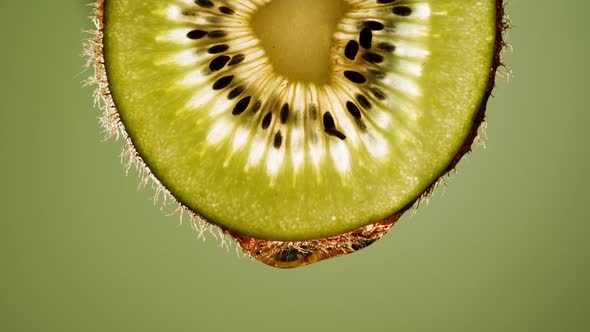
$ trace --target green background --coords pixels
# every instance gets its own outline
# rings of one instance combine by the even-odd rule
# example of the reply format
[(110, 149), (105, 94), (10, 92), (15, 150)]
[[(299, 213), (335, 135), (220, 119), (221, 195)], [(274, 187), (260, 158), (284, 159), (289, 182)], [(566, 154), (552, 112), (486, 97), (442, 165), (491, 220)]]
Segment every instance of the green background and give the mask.
[(455, 176), (414, 214), (408, 214), (385, 238), (363, 251), (296, 270), (276, 270), (221, 248), (217, 239), (200, 240), (187, 224), (182, 225), (153, 204), (150, 190), (137, 190), (138, 178), (127, 174), (119, 162), (120, 142), (103, 142), (89, 88), (80, 87), (87, 74), (83, 72), (81, 41), (87, 37), (89, 8), (74, 0), (28, 2), (0, 0), (0, 210), (0, 331), (317, 331), (325, 329), (345, 331), (582, 331), (590, 330), (590, 253), (588, 199), (589, 142), (586, 131), (590, 118), (587, 105), (590, 49), (587, 36), (587, 14), (590, 4), (577, 0), (574, 7), (544, 0), (515, 0), (507, 9), (515, 26), (508, 36), (514, 50), (505, 56), (515, 75), (509, 82), (501, 79), (489, 108), (486, 147), (480, 146), (461, 163)]

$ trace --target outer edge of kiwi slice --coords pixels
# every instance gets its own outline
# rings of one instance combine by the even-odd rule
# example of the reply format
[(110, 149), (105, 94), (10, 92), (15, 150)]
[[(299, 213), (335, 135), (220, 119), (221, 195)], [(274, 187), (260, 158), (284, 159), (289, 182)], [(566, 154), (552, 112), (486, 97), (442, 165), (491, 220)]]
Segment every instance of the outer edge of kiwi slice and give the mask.
[(383, 220), (340, 235), (319, 239), (300, 241), (278, 241), (259, 239), (223, 229), (217, 225), (210, 222), (186, 206), (169, 191), (153, 173), (138, 152), (122, 121), (113, 99), (106, 71), (104, 53), (104, 12), (106, 0), (97, 0), (92, 4), (93, 12), (91, 16), (96, 29), (89, 31), (91, 35), (85, 46), (86, 66), (94, 71), (87, 83), (95, 86), (95, 105), (102, 110), (101, 125), (107, 137), (123, 138), (123, 147), (122, 158), (128, 169), (135, 167), (141, 177), (141, 186), (150, 185), (155, 191), (154, 199), (158, 200), (162, 196), (164, 205), (172, 201), (181, 217), (186, 213), (189, 217), (192, 225), (202, 237), (206, 232), (218, 233), (224, 242), (229, 238), (235, 240), (244, 253), (272, 267), (291, 268), (303, 266), (329, 258), (345, 255), (367, 247), (386, 234), (406, 211), (419, 203), (422, 199), (430, 197), (440, 183), (444, 183), (444, 179), (457, 165), (463, 156), (470, 152), (478, 136), (479, 129), (485, 120), (485, 113), (488, 101), (496, 84), (496, 77), (500, 67), (505, 67), (501, 57), (502, 51), (506, 48), (505, 33), (511, 26), (505, 15), (505, 0), (496, 0), (496, 25), (495, 48), (489, 75), (487, 87), (478, 110), (475, 115), (471, 129), (463, 144), (449, 164), (437, 178), (420, 196), (393, 215)]

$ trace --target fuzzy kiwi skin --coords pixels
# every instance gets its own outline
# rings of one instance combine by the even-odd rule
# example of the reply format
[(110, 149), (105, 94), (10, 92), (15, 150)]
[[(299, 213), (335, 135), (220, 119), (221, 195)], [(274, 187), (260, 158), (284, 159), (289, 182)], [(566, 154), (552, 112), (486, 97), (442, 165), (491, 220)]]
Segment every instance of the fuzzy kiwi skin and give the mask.
[(383, 220), (340, 235), (325, 238), (301, 241), (278, 241), (255, 238), (225, 229), (208, 221), (191, 209), (164, 187), (144, 161), (137, 150), (122, 121), (114, 103), (106, 71), (104, 52), (104, 14), (105, 4), (114, 0), (97, 0), (94, 4), (94, 14), (92, 18), (97, 27), (86, 46), (86, 55), (89, 67), (95, 69), (89, 83), (96, 85), (95, 99), (103, 110), (101, 122), (108, 136), (124, 137), (124, 155), (128, 160), (128, 167), (135, 166), (140, 172), (143, 184), (151, 183), (158, 198), (161, 193), (167, 199), (174, 201), (178, 211), (189, 214), (192, 223), (202, 234), (206, 231), (218, 231), (225, 239), (229, 237), (236, 241), (245, 253), (272, 267), (285, 268), (300, 267), (329, 258), (345, 255), (367, 247), (386, 234), (405, 212), (425, 197), (429, 197), (437, 186), (457, 165), (463, 156), (471, 151), (473, 143), (478, 136), (478, 130), (484, 121), (487, 104), (495, 85), (498, 68), (502, 66), (501, 54), (506, 45), (503, 37), (510, 24), (505, 17), (505, 0), (496, 0), (496, 26), (495, 47), (486, 90), (472, 122), (471, 128), (463, 144), (449, 164), (419, 197), (391, 216)]

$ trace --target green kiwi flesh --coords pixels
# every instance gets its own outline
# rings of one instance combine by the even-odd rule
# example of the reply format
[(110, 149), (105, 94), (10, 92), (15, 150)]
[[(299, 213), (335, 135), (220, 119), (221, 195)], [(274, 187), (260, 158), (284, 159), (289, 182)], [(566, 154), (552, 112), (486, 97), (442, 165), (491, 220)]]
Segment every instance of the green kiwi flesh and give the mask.
[(176, 200), (181, 207), (232, 235), (247, 252), (273, 266), (291, 267), (358, 250), (383, 235), (407, 208), (422, 196), (468, 151), (481, 121), (499, 63), (503, 11), (500, 0), (250, 0), (242, 1), (222, 0), (99, 0), (96, 5), (97, 39), (93, 41), (101, 96), (106, 100), (106, 123), (123, 133), (132, 152), (157, 185)]

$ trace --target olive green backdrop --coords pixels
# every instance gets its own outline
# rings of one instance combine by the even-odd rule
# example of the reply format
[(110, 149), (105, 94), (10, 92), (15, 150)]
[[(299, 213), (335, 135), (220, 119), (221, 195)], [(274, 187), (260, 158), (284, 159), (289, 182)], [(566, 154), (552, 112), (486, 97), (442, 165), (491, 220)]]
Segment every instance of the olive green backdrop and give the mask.
[(276, 270), (221, 248), (217, 239), (199, 240), (193, 230), (153, 204), (150, 190), (137, 190), (138, 178), (125, 172), (119, 161), (120, 142), (103, 141), (89, 89), (80, 87), (86, 76), (80, 54), (89, 11), (80, 1), (0, 1), (0, 331), (323, 331), (586, 331), (590, 330), (589, 149), (587, 129), (590, 119), (587, 105), (590, 50), (587, 34), (587, 15), (590, 3), (574, 0), (575, 8), (546, 0), (515, 0), (507, 9), (515, 25), (509, 36), (514, 51), (505, 57), (515, 73), (509, 83), (502, 79), (489, 108), (486, 147), (480, 146), (462, 162), (445, 190), (438, 190), (428, 205), (424, 204), (415, 214), (407, 214), (388, 236), (364, 251), (296, 270)]

